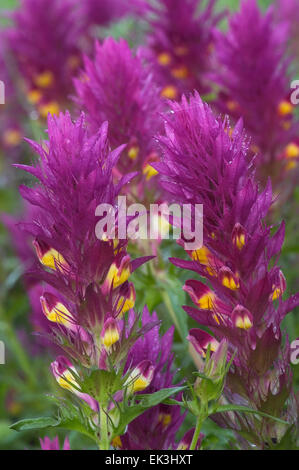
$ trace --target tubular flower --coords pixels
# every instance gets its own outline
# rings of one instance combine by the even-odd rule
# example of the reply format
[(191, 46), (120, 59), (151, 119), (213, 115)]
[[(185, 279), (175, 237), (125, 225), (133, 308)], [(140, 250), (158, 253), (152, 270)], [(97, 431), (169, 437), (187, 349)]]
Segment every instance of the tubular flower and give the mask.
[(242, 0), (241, 10), (230, 19), (228, 33), (217, 33), (216, 48), (219, 63), (219, 67), (214, 77), (222, 89), (216, 103), (219, 109), (224, 113), (230, 115), (236, 122), (241, 116), (244, 120), (244, 125), (251, 138), (251, 154), (257, 154), (256, 163), (259, 168), (259, 175), (264, 181), (270, 173), (274, 183), (281, 177), (281, 168), (287, 166), (289, 161), (285, 154), (288, 150), (293, 151), (289, 146), (298, 132), (298, 125), (295, 121), (294, 114), (294, 107), (290, 100), (290, 87), (291, 79), (288, 72), (288, 68), (290, 60), (287, 56), (288, 30), (283, 24), (277, 27), (271, 7), (264, 15), (260, 10), (255, 0)]
[(72, 82), (72, 77), (80, 64), (80, 53), (77, 45), (81, 34), (81, 28), (73, 1), (69, 0), (64, 1), (54, 0), (49, 3), (47, 0), (22, 0), (20, 7), (12, 14), (13, 26), (7, 30), (10, 49), (16, 61), (20, 74), (25, 80), (28, 101), (38, 110), (41, 117), (46, 118), (48, 114), (58, 114), (60, 107), (64, 107), (71, 90)]
[[(180, 413), (180, 407), (161, 404), (144, 413), (129, 424), (127, 431), (123, 436), (119, 436), (117, 440), (112, 445), (123, 450), (165, 449), (176, 448), (175, 440), (176, 434), (183, 422), (185, 415)], [(133, 375), (140, 369), (145, 369), (146, 364), (150, 361), (150, 364), (155, 364), (155, 368), (149, 372), (147, 368), (147, 374), (152, 374), (151, 382), (144, 393), (151, 393), (156, 392), (161, 389), (173, 386), (174, 381), (173, 362), (173, 358), (171, 352), (173, 337), (173, 327), (169, 330), (161, 337), (159, 334), (159, 324), (141, 338), (139, 338), (131, 349), (127, 358), (126, 367), (134, 368)], [(142, 317), (142, 323), (145, 326), (152, 321), (158, 322), (157, 316), (154, 312), (151, 316), (148, 310), (145, 306)], [(141, 371), (137, 373), (143, 384), (145, 373)], [(129, 319), (129, 324), (133, 323), (134, 319), (133, 314)], [(139, 385), (139, 382), (134, 382), (133, 386)]]
[(78, 105), (86, 111), (92, 133), (96, 131), (105, 120), (110, 123), (109, 140), (113, 148), (125, 143), (127, 144), (122, 153), (118, 166), (120, 173), (126, 173), (132, 170), (139, 170), (146, 180), (155, 174), (150, 162), (158, 159), (153, 150), (153, 135), (159, 131), (159, 112), (161, 108), (159, 94), (148, 68), (143, 65), (142, 60), (139, 54), (135, 55), (124, 40), (117, 42), (111, 38), (107, 38), (102, 45), (96, 42), (94, 60), (84, 57), (85, 68), (80, 77), (74, 81), (78, 97), (77, 99)]
[(99, 405), (97, 401), (89, 395), (81, 392), (81, 388), (77, 381), (78, 373), (76, 369), (73, 365), (67, 358), (63, 356), (59, 356), (51, 365), (52, 372), (56, 380), (61, 387), (73, 393), (86, 402), (89, 406), (94, 412), (99, 412)]
[[(109, 153), (107, 141), (107, 124), (103, 125), (95, 136), (89, 137), (83, 115), (74, 124), (68, 113), (55, 118), (49, 118), (48, 125), (49, 142), (43, 142), (40, 146), (31, 141), (32, 146), (41, 158), (35, 167), (18, 165), (39, 179), (40, 183), (33, 188), (21, 187), (21, 193), (31, 206), (35, 207), (32, 220), (22, 226), (33, 239), (37, 262), (28, 274), (28, 279), (33, 278), (46, 283), (44, 293), (41, 298), (41, 304), (44, 315), (51, 321), (74, 332), (79, 324), (81, 328), (91, 328), (98, 324), (102, 329), (108, 312), (113, 312), (118, 316), (134, 306), (135, 293), (128, 281), (130, 274), (149, 257), (131, 260), (126, 251), (126, 240), (119, 240), (116, 245), (113, 240), (102, 241), (96, 238), (95, 227), (96, 223), (95, 214), (96, 207), (101, 203), (113, 203), (122, 184), (129, 179), (131, 174), (114, 186), (112, 179), (112, 170), (123, 148), (121, 147)], [(95, 309), (96, 297), (99, 297), (99, 306)], [(83, 308), (87, 313), (79, 319)], [(48, 285), (53, 290), (48, 293)]]
[[(68, 346), (68, 352), (75, 358), (80, 358), (81, 367), (82, 369), (82, 352), (84, 339), (86, 347), (83, 353), (89, 356), (89, 363), (85, 360), (85, 367), (97, 367), (101, 370), (107, 371), (111, 370), (111, 363), (116, 372), (121, 372), (123, 368), (122, 364), (125, 358), (134, 356), (134, 344), (141, 335), (147, 336), (156, 323), (147, 318), (148, 322), (144, 321), (140, 329), (136, 327), (140, 320), (132, 310), (131, 317), (130, 327), (123, 322), (118, 322), (112, 317), (108, 317), (105, 321), (100, 334), (100, 344), (96, 340), (96, 335), (89, 334), (85, 333), (85, 337), (79, 338), (79, 332), (76, 338), (73, 334), (73, 340), (76, 345), (76, 350)], [(84, 375), (64, 356), (59, 356), (51, 365), (52, 372), (59, 385), (87, 403), (89, 407), (93, 412), (97, 413), (101, 407), (97, 397), (90, 393), (84, 392)], [(120, 402), (124, 395), (125, 389), (127, 396), (131, 396), (139, 392), (148, 391), (156, 371), (156, 366), (151, 362), (149, 353), (149, 358), (138, 362), (136, 366), (126, 361), (124, 373), (121, 378), (121, 389), (115, 390), (114, 399)], [(109, 409), (115, 410), (114, 404), (111, 399)]]
[[(229, 123), (216, 118), (196, 93), (189, 102), (183, 97), (182, 102), (171, 104), (172, 113), (166, 116), (166, 136), (159, 139), (163, 154), (162, 162), (155, 165), (161, 176), (162, 185), (175, 202), (183, 204), (203, 204), (205, 216), (203, 229), (204, 241), (204, 252), (188, 261), (172, 259), (173, 263), (182, 268), (192, 270), (206, 280), (204, 284), (196, 280), (189, 280), (184, 287), (197, 307), (184, 307), (187, 313), (200, 324), (209, 328), (213, 335), (198, 331), (191, 331), (189, 339), (200, 356), (204, 357), (208, 344), (216, 354), (219, 341), (226, 339), (229, 344), (229, 356), (236, 352), (228, 377), (226, 392), (227, 400), (236, 399), (264, 412), (272, 403), (271, 414), (292, 420), (296, 420), (290, 411), (293, 400), (288, 339), (283, 337), (281, 330), (281, 321), (299, 302), (298, 293), (287, 300), (281, 299), (285, 288), (285, 278), (274, 260), (279, 255), (284, 238), (284, 224), (272, 236), (270, 228), (264, 221), (272, 202), (271, 184), (260, 192), (254, 178), (253, 168), (248, 161), (248, 146), (240, 121), (231, 132), (227, 132)], [(285, 430), (263, 419), (258, 423), (253, 420), (245, 420), (235, 416), (231, 425), (237, 430), (248, 432), (253, 442), (261, 446), (272, 438), (279, 439)]]
[(150, 29), (146, 51), (146, 55), (153, 68), (156, 80), (162, 88), (160, 96), (170, 99), (179, 99), (182, 93), (192, 92), (195, 88), (200, 92), (207, 92), (209, 88), (205, 75), (211, 70), (212, 62), (213, 40), (213, 29), (217, 24), (222, 15), (216, 15), (213, 10), (215, 1), (210, 0), (205, 8), (201, 0), (188, 0), (184, 2), (177, 0), (158, 0), (155, 6), (148, 6)]

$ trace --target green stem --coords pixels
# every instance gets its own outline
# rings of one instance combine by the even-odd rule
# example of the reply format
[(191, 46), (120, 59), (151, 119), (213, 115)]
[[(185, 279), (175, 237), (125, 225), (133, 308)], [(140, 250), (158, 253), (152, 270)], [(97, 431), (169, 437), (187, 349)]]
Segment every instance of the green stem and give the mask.
[(185, 338), (181, 331), (179, 323), (177, 319), (176, 314), (172, 306), (171, 300), (169, 295), (167, 291), (163, 291), (162, 296), (163, 300), (168, 311), (182, 340), (184, 343), (185, 339)]
[(99, 444), (100, 450), (109, 450), (110, 446), (109, 438), (108, 437), (108, 420), (106, 411), (102, 405), (100, 408), (100, 440)]
[(198, 416), (196, 426), (192, 440), (189, 451), (190, 450), (195, 450), (199, 437), (201, 429), (204, 419), (200, 416)]

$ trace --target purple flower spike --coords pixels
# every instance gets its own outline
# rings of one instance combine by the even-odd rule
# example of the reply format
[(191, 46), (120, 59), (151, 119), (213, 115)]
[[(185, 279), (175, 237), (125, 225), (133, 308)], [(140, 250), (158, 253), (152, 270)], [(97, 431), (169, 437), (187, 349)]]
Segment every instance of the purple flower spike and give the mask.
[[(204, 358), (209, 344), (215, 366), (222, 349), (218, 345), (228, 342), (228, 360), (235, 353), (232, 366), (228, 375), (225, 393), (228, 401), (237, 402), (281, 417), (293, 422), (297, 416), (292, 411), (294, 397), (292, 387), (288, 338), (283, 338), (281, 322), (285, 315), (299, 304), (298, 294), (287, 300), (282, 299), (287, 283), (276, 262), (284, 239), (284, 224), (280, 226), (273, 236), (265, 220), (272, 203), (272, 194), (270, 181), (262, 192), (256, 184), (241, 121), (232, 132), (227, 119), (223, 121), (215, 117), (208, 105), (204, 104), (196, 92), (188, 101), (184, 96), (182, 102), (171, 104), (172, 113), (166, 116), (166, 135), (159, 138), (163, 154), (162, 162), (155, 165), (161, 176), (162, 184), (175, 203), (204, 204), (204, 245), (188, 253), (193, 261), (171, 260), (177, 266), (193, 271), (205, 279), (205, 284), (197, 280), (187, 280), (184, 289), (189, 294), (196, 307), (184, 306), (185, 311), (200, 324), (209, 328), (213, 335), (194, 329), (190, 331), (189, 339), (199, 355)], [(230, 426), (237, 430), (249, 432), (253, 443), (262, 447), (272, 438), (279, 439), (283, 433), (275, 421), (268, 425), (264, 420), (262, 430), (251, 418), (244, 420), (237, 418), (232, 421), (225, 415), (221, 423), (230, 421)]]
[(95, 133), (105, 120), (109, 122), (109, 139), (113, 148), (122, 144), (126, 144), (118, 164), (118, 169), (122, 175), (134, 170), (138, 170), (143, 173), (145, 180), (149, 179), (156, 173), (152, 167), (149, 168), (150, 163), (158, 159), (154, 151), (153, 137), (160, 129), (159, 111), (162, 110), (158, 90), (153, 80), (149, 68), (144, 66), (139, 54), (135, 55), (124, 40), (116, 41), (109, 37), (101, 44), (95, 43), (95, 56), (93, 60), (85, 57), (84, 61), (85, 67), (79, 78), (74, 81), (78, 97), (76, 100), (80, 108), (85, 110), (91, 131)]
[[(185, 414), (181, 414), (180, 407), (176, 406), (160, 404), (140, 416), (129, 424), (127, 432), (113, 441), (113, 446), (124, 450), (165, 449), (176, 448), (175, 440), (176, 434), (185, 418)], [(173, 357), (171, 353), (174, 329), (172, 328), (166, 332), (164, 336), (159, 336), (159, 323), (136, 342), (130, 351), (127, 360), (127, 368), (140, 366), (140, 360), (143, 364), (149, 361), (154, 365), (153, 376), (150, 383), (142, 393), (152, 393), (164, 388), (172, 387), (174, 382)], [(148, 310), (145, 306), (142, 317), (142, 322), (145, 327), (149, 322), (158, 320), (157, 316), (154, 312), (151, 316)], [(129, 321), (130, 325), (134, 320), (133, 315), (130, 315)]]
[(209, 87), (206, 75), (211, 71), (213, 61), (212, 57), (214, 37), (213, 30), (223, 15), (214, 13), (215, 0), (209, 0), (205, 8), (201, 0), (159, 0), (155, 6), (149, 6), (149, 21), (151, 29), (149, 33), (148, 43), (144, 53), (153, 68), (156, 80), (162, 88), (161, 96), (170, 99), (179, 99), (183, 93), (191, 92), (195, 89), (202, 93), (209, 92)]
[(50, 0), (22, 0), (20, 7), (12, 14), (13, 26), (7, 33), (11, 51), (17, 63), (18, 69), (25, 81), (25, 85), (28, 100), (35, 105), (42, 118), (47, 118), (48, 112), (52, 114), (58, 114), (60, 107), (64, 107), (71, 90), (72, 77), (80, 64), (80, 53), (78, 44), (81, 34), (81, 23), (77, 15), (75, 5), (72, 0)]
[(291, 79), (288, 70), (291, 58), (287, 56), (287, 47), (289, 36), (288, 29), (284, 23), (276, 24), (272, 7), (264, 14), (259, 8), (255, 0), (243, 0), (241, 4), (241, 10), (230, 19), (228, 33), (217, 33), (216, 49), (219, 63), (218, 69), (214, 77), (222, 89), (218, 98), (217, 104), (220, 111), (231, 116), (235, 122), (242, 116), (244, 122), (244, 126), (251, 138), (251, 153), (258, 155), (256, 162), (259, 168), (259, 177), (265, 181), (270, 174), (274, 183), (281, 181), (281, 169), (290, 169), (295, 166), (299, 156), (299, 148), (297, 140), (298, 126), (294, 118), (294, 106), (290, 99), (291, 91), (290, 87)]

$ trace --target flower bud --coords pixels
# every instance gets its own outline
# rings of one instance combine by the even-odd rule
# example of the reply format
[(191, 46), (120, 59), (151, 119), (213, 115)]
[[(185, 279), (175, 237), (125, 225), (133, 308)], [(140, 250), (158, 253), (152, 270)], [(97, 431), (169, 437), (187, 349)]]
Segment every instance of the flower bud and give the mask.
[(253, 325), (253, 319), (252, 315), (246, 308), (241, 305), (237, 305), (234, 309), (232, 313), (232, 320), (235, 326), (238, 328), (246, 330), (250, 329)]
[(209, 334), (202, 330), (194, 328), (189, 331), (189, 335), (187, 336), (187, 340), (191, 343), (197, 353), (202, 357), (206, 357), (206, 353), (209, 346), (210, 346), (210, 350), (211, 352), (215, 352), (219, 346), (219, 342)]
[(52, 372), (59, 385), (64, 388), (76, 394), (77, 389), (80, 388), (75, 378), (77, 374), (76, 370), (72, 363), (64, 356), (59, 356), (55, 361), (51, 363)]
[(220, 344), (218, 344), (216, 349), (205, 361), (203, 369), (201, 372), (208, 378), (198, 378), (195, 383), (194, 388), (195, 392), (203, 403), (207, 403), (210, 401), (219, 399), (223, 391), (226, 376), (228, 368), (227, 364), (228, 344), (227, 340), (222, 340)]
[(232, 241), (234, 245), (237, 249), (241, 251), (243, 248), (246, 242), (246, 235), (245, 230), (240, 223), (236, 223), (232, 232)]
[(64, 325), (68, 328), (72, 328), (74, 326), (73, 317), (71, 313), (63, 303), (59, 301), (59, 299), (51, 293), (47, 292), (40, 297), (41, 306), (43, 312), (49, 321)]
[(68, 267), (68, 264), (64, 258), (56, 249), (52, 248), (44, 242), (37, 239), (36, 238), (33, 242), (34, 247), (39, 260), (43, 265), (47, 267), (55, 270), (58, 268), (64, 268)]
[(118, 317), (119, 318), (120, 318), (129, 310), (133, 308), (135, 303), (136, 297), (134, 286), (132, 283), (125, 283), (122, 287), (120, 293), (121, 294), (117, 302), (117, 312), (119, 312)]
[(119, 263), (115, 262), (110, 266), (108, 273), (102, 287), (103, 293), (106, 294), (110, 291), (111, 288), (114, 289), (118, 287), (128, 280), (131, 273), (131, 267), (130, 256), (127, 255), (122, 257)]
[(278, 278), (276, 283), (274, 283), (272, 287), (273, 291), (271, 295), (271, 297), (273, 301), (282, 296), (286, 289), (286, 280), (281, 270), (279, 270), (279, 273)]
[(193, 302), (201, 308), (201, 309), (212, 310), (215, 303), (216, 296), (214, 292), (210, 290), (208, 286), (199, 281), (195, 280), (189, 280), (184, 284), (183, 290), (187, 292), (190, 296)]
[(120, 337), (118, 326), (116, 321), (114, 318), (110, 317), (105, 321), (101, 334), (101, 342), (104, 346), (107, 352), (109, 352), (114, 344), (119, 341)]
[(155, 369), (151, 362), (147, 360), (144, 360), (137, 365), (130, 374), (128, 378), (125, 383), (128, 387), (130, 393), (134, 393), (142, 391), (149, 386), (153, 378)]
[(70, 391), (83, 400), (88, 404), (93, 411), (98, 412), (99, 410), (99, 406), (97, 401), (89, 395), (80, 391), (81, 387), (76, 380), (76, 376), (78, 376), (78, 373), (73, 365), (67, 358), (63, 356), (59, 356), (55, 361), (51, 363), (51, 369), (54, 376), (59, 385), (63, 388)]
[(231, 290), (236, 290), (240, 287), (238, 278), (233, 273), (228, 267), (222, 267), (219, 272), (219, 277), (221, 284)]

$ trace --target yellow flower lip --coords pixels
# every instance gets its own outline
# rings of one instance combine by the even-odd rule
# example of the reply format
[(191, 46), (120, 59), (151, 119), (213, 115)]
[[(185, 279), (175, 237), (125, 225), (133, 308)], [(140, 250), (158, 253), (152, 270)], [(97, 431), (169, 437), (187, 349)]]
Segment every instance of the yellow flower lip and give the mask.
[(201, 247), (201, 248), (194, 250), (190, 253), (193, 260), (198, 262), (204, 266), (205, 266), (207, 271), (209, 275), (214, 276), (216, 275), (216, 271), (215, 268), (216, 264), (216, 260), (214, 256), (208, 248), (204, 246)]
[(78, 386), (77, 382), (76, 382), (72, 373), (70, 370), (66, 370), (61, 376), (57, 377), (57, 381), (61, 387), (72, 392), (76, 391), (76, 386)]
[(178, 92), (177, 88), (173, 85), (166, 85), (161, 91), (161, 97), (168, 99), (175, 100), (178, 96)]
[(68, 264), (62, 255), (55, 249), (51, 247), (45, 243), (34, 239), (33, 244), (37, 255), (39, 260), (44, 266), (54, 270), (58, 268), (69, 268)]
[(112, 288), (114, 289), (120, 286), (127, 281), (131, 273), (131, 264), (129, 256), (124, 256), (121, 261), (119, 265), (114, 262), (110, 267), (105, 280), (103, 284), (103, 288), (104, 292), (108, 292)]
[(170, 64), (172, 60), (171, 55), (167, 52), (160, 52), (162, 53), (158, 54), (157, 59), (158, 63), (163, 66), (166, 66)]
[(115, 343), (119, 341), (120, 337), (118, 326), (116, 321), (114, 318), (110, 317), (105, 322), (103, 329), (101, 333), (101, 342), (107, 351), (110, 352), (112, 347)]
[(279, 272), (278, 280), (273, 284), (272, 289), (272, 295), (271, 293), (270, 298), (273, 301), (281, 297), (283, 297), (282, 296), (286, 289), (286, 280), (281, 270)]
[(290, 101), (285, 100), (281, 102), (280, 101), (278, 108), (278, 112), (280, 116), (287, 116), (293, 113), (294, 106), (290, 103)]
[(211, 256), (211, 251), (210, 253), (209, 249), (204, 246), (202, 246), (202, 247), (196, 250), (192, 251), (191, 256), (194, 261), (197, 261), (201, 263), (201, 264), (208, 265), (210, 256)]
[(116, 309), (118, 313), (118, 318), (121, 318), (126, 312), (134, 307), (136, 298), (136, 294), (135, 291), (134, 286), (131, 282), (125, 292), (122, 292), (118, 300), (117, 299), (117, 304)]
[(215, 298), (216, 297), (214, 293), (212, 291), (205, 294), (200, 298), (198, 300), (198, 304), (201, 309), (212, 310)]
[(247, 316), (243, 317), (245, 318), (239, 317), (237, 318), (235, 323), (236, 327), (247, 330), (251, 328), (252, 327), (252, 323), (249, 317)]
[(285, 154), (286, 158), (290, 159), (294, 158), (298, 158), (299, 156), (299, 146), (296, 144), (292, 142), (293, 143), (288, 144), (286, 148), (285, 149)]
[(61, 364), (58, 359), (51, 364), (52, 371), (55, 378), (58, 383), (61, 387), (74, 393), (77, 393), (77, 391), (80, 387), (75, 378), (78, 374), (74, 366), (69, 362), (65, 362)]
[(225, 287), (231, 290), (235, 290), (239, 289), (240, 285), (237, 276), (233, 274), (231, 270), (228, 268), (224, 267), (220, 269), (219, 277), (220, 277), (221, 284)]
[(135, 367), (129, 375), (124, 385), (128, 386), (128, 390), (131, 394), (142, 391), (149, 386), (153, 378), (154, 374), (154, 367), (150, 361), (144, 360), (139, 365)]
[(146, 181), (150, 180), (150, 179), (158, 174), (158, 171), (154, 168), (149, 163), (144, 166), (142, 171), (146, 178)]
[(63, 303), (58, 300), (55, 296), (49, 293), (46, 293), (40, 297), (41, 306), (44, 314), (50, 322), (54, 322), (58, 324), (61, 324), (67, 327), (72, 326), (72, 321), (73, 317), (71, 313)]
[(46, 119), (48, 116), (48, 114), (52, 115), (58, 115), (60, 110), (58, 103), (54, 101), (50, 101), (52, 102), (45, 103), (40, 105), (38, 109), (41, 116)]
[(246, 308), (241, 305), (237, 305), (234, 309), (232, 313), (232, 320), (235, 326), (236, 327), (240, 329), (247, 330), (251, 329), (253, 325), (253, 319), (252, 315)]
[(132, 160), (136, 160), (139, 154), (139, 147), (136, 145), (134, 145), (130, 147), (128, 151), (128, 157)]
[(236, 223), (233, 230), (232, 235), (232, 241), (233, 243), (240, 252), (246, 244), (246, 235), (245, 230), (240, 223)]
[(54, 82), (54, 76), (53, 72), (47, 70), (39, 74), (34, 77), (34, 82), (37, 87), (42, 88), (47, 88), (51, 87)]
[(228, 276), (224, 276), (222, 279), (222, 285), (232, 290), (237, 290), (239, 287), (239, 283), (237, 283), (233, 277)]

